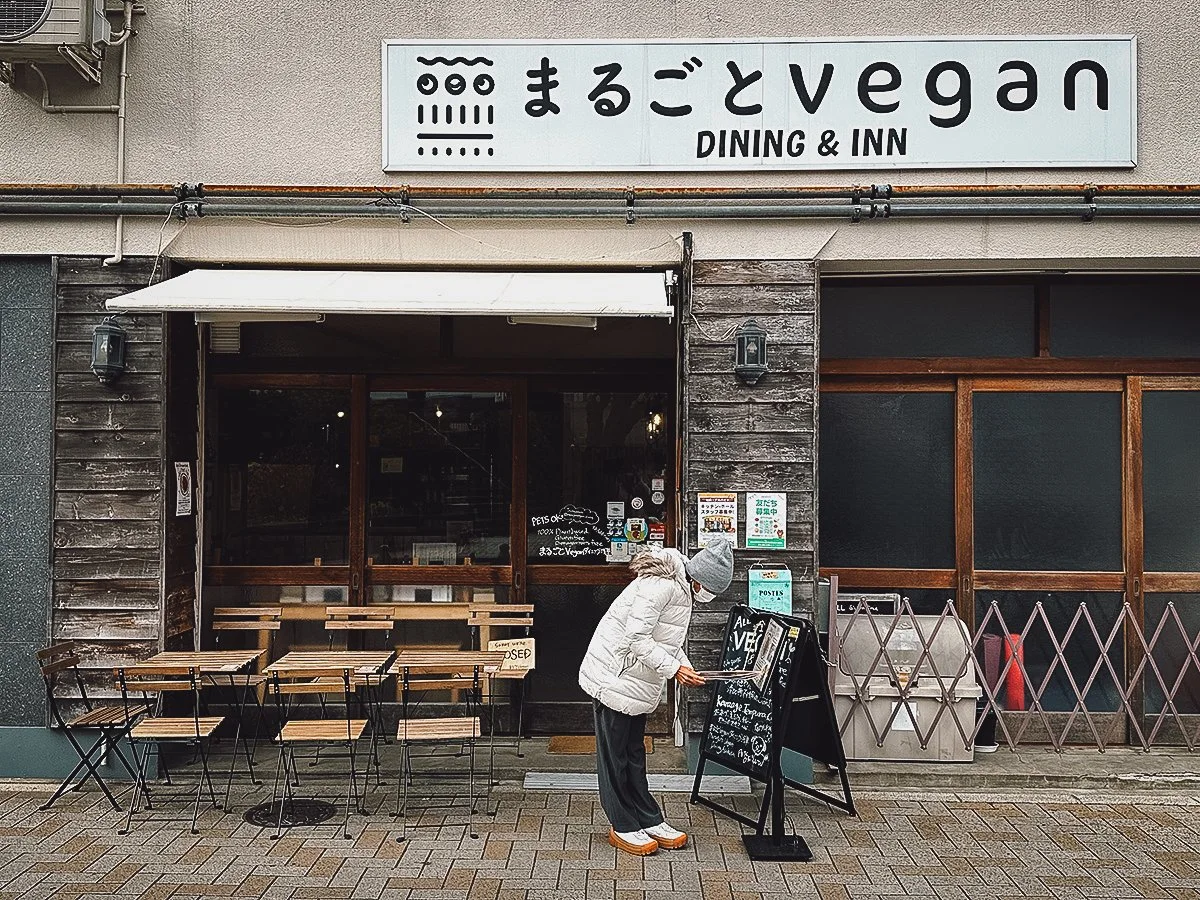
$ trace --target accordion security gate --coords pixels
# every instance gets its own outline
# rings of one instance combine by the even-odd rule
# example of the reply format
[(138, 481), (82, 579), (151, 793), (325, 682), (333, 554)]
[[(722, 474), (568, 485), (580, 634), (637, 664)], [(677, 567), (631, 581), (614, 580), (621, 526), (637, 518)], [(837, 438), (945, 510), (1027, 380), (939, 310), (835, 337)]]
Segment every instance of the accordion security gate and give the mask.
[[(1200, 746), (1200, 628), (1189, 629), (1176, 604), (1167, 601), (1158, 617), (1142, 626), (1129, 603), (1121, 604), (1114, 618), (1095, 614), (1086, 602), (1076, 604), (1064, 627), (1055, 627), (1044, 603), (1036, 602), (1028, 616), (1005, 616), (1000, 603), (992, 602), (984, 610), (970, 641), (970, 651), (952, 671), (943, 671), (930, 649), (944, 628), (963, 628), (950, 601), (937, 617), (915, 615), (909, 600), (903, 599), (894, 615), (871, 615), (864, 602), (835, 621), (837, 647), (845, 647), (856, 633), (869, 632), (870, 647), (879, 646), (865, 672), (845, 672), (850, 682), (849, 707), (840, 715), (839, 728), (844, 736), (853, 725), (866, 723), (879, 748), (898, 726), (913, 732), (922, 749), (928, 747), (939, 727), (953, 724), (952, 739), (971, 749), (989, 712), (996, 715), (997, 741), (1013, 749), (1023, 744), (1049, 744), (1060, 753), (1067, 746), (1091, 746), (1101, 751), (1121, 743), (1145, 750), (1161, 745), (1196, 751)], [(911, 627), (921, 648), (911, 671), (919, 674), (906, 682), (886, 646), (898, 630)], [(871, 677), (885, 677), (896, 687), (896, 700), (887, 716), (871, 715)], [(927, 705), (930, 682), (935, 685), (936, 711), (919, 716), (914, 692), (918, 683), (924, 685)], [(961, 693), (972, 680), (983, 689), (980, 704), (964, 717)], [(1131, 647), (1138, 661), (1126, 676), (1121, 655)], [(834, 649), (831, 667), (839, 665)]]

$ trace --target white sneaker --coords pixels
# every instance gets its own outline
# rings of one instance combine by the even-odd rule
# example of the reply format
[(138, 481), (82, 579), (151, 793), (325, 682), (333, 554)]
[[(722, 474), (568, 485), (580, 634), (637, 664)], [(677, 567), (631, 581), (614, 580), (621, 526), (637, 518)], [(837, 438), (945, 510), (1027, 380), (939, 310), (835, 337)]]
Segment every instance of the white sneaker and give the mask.
[(659, 847), (659, 843), (644, 830), (624, 833), (619, 833), (610, 828), (609, 843), (618, 849), (637, 856), (646, 856), (655, 853)]
[(672, 827), (664, 821), (658, 825), (645, 829), (646, 833), (657, 842), (659, 846), (665, 849), (680, 849), (686, 845), (688, 838), (687, 834)]

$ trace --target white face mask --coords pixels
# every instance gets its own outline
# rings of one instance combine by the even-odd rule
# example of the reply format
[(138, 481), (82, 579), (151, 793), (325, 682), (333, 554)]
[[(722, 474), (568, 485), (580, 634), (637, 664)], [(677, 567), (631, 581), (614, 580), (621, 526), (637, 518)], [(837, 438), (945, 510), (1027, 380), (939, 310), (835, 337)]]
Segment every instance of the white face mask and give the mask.
[(693, 589), (693, 596), (696, 601), (702, 603), (709, 603), (713, 601), (716, 595), (702, 587), (698, 590)]

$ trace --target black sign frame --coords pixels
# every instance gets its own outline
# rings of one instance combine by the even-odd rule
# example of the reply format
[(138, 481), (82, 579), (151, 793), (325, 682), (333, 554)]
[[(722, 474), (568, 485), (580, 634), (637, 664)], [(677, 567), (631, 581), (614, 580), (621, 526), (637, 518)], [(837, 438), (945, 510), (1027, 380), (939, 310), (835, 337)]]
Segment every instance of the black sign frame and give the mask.
[[(778, 666), (787, 665), (784, 690), (771, 690), (771, 730), (766, 767), (753, 766), (711, 750), (711, 731), (718, 704), (732, 682), (715, 681), (702, 737), (691, 800), (755, 830), (742, 836), (751, 859), (808, 861), (812, 855), (805, 841), (797, 835), (784, 835), (783, 790), (787, 786), (855, 816), (856, 812), (846, 769), (847, 764), (834, 711), (826, 663), (819, 646), (815, 626), (805, 619), (752, 609), (742, 604), (731, 608), (722, 646), (722, 661), (731, 654), (735, 623), (744, 618), (753, 623), (775, 621), (785, 628), (793, 647), (790, 660), (774, 659), (771, 674), (773, 689), (780, 686)], [(700, 794), (705, 766), (711, 762), (765, 784), (766, 790), (756, 819), (751, 818)], [(843, 793), (840, 797), (790, 779), (782, 773), (781, 752), (786, 748), (837, 769)], [(765, 834), (769, 813), (772, 833)]]

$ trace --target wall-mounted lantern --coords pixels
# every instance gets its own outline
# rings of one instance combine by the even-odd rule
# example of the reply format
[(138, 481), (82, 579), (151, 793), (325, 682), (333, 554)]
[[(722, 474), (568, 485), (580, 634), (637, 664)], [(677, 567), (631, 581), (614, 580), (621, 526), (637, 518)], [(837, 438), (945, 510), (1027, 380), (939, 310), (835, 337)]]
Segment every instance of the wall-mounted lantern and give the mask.
[(91, 369), (102, 384), (114, 384), (126, 371), (126, 352), (128, 336), (125, 330), (115, 323), (111, 317), (106, 317), (93, 331), (91, 358)]
[(743, 384), (754, 385), (769, 371), (767, 363), (767, 332), (754, 320), (748, 320), (737, 329), (736, 340), (735, 373)]

